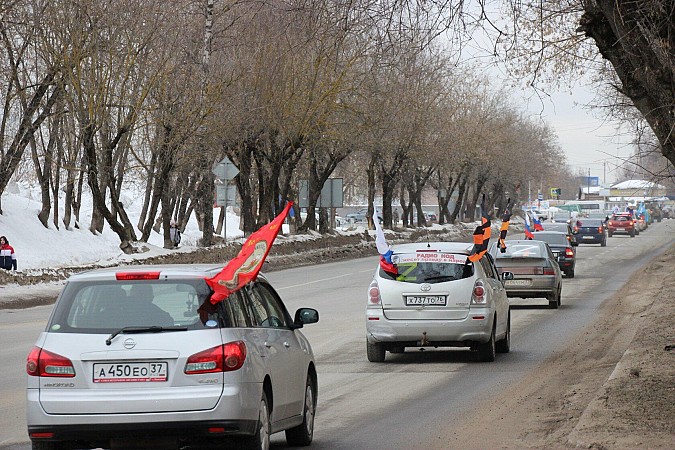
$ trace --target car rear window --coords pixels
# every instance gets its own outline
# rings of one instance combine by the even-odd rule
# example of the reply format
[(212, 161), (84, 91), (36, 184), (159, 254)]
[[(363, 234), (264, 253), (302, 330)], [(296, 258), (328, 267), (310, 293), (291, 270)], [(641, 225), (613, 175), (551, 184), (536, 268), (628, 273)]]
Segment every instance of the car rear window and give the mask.
[(543, 250), (541, 244), (533, 243), (511, 243), (507, 241), (506, 244), (506, 252), (497, 251), (492, 254), (498, 259), (505, 258), (543, 258), (544, 256)]
[(68, 283), (56, 304), (53, 316), (48, 325), (49, 332), (79, 332), (102, 333), (128, 326), (177, 326), (192, 329), (211, 328), (221, 323), (219, 309), (208, 301), (211, 291), (204, 280), (163, 281), (160, 282), (137, 281), (73, 282)]
[(551, 223), (547, 224), (543, 225), (545, 231), (556, 231), (561, 232), (568, 233), (569, 231), (568, 225), (563, 223)]
[[(473, 276), (474, 270), (473, 263), (467, 263), (467, 255), (457, 254), (445, 254), (435, 253), (430, 255), (410, 254), (395, 254), (392, 259), (396, 266), (398, 273), (394, 274), (389, 273), (380, 268), (379, 273), (380, 277), (386, 279), (418, 284), (425, 283), (431, 284), (459, 280)], [(433, 263), (427, 259), (434, 259)]]
[(562, 234), (553, 234), (539, 233), (535, 233), (535, 239), (541, 241), (554, 245), (566, 245), (570, 242), (567, 239), (566, 235)]
[(585, 219), (580, 221), (580, 226), (585, 227), (598, 227), (602, 226), (603, 222), (602, 220), (598, 219)]
[(629, 221), (630, 219), (629, 217), (625, 216), (615, 216), (611, 219), (614, 221), (620, 222)]

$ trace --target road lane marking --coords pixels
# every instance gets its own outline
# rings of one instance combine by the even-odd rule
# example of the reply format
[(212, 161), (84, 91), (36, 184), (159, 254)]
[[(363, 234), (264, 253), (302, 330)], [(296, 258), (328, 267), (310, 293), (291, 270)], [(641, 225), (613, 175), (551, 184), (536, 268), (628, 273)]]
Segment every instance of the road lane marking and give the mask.
[(301, 287), (313, 284), (320, 283), (354, 275), (358, 273), (372, 272), (372, 269), (364, 270), (350, 273), (342, 274), (337, 276), (326, 278), (316, 280), (298, 284), (288, 286), (280, 287), (275, 287), (276, 290), (281, 290), (293, 288)]

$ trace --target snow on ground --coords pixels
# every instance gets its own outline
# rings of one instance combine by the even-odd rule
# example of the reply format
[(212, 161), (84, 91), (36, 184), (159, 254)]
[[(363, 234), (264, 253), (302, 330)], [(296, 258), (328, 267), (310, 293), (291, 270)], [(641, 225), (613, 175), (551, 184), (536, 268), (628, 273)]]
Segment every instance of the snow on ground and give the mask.
[[(163, 234), (152, 232), (147, 246), (149, 251), (139, 255), (126, 255), (119, 249), (119, 237), (105, 223), (103, 231), (100, 235), (95, 235), (89, 231), (92, 211), (92, 200), (83, 194), (83, 204), (80, 216), (80, 228), (75, 228), (72, 220), (70, 229), (66, 229), (62, 223), (63, 207), (59, 212), (59, 229), (53, 224), (53, 214), (50, 218), (48, 230), (41, 224), (37, 217), (41, 207), (39, 187), (13, 183), (2, 196), (2, 207), (3, 213), (0, 217), (0, 236), (6, 236), (16, 253), (19, 271), (90, 265), (111, 265), (128, 260), (156, 256), (177, 251), (192, 251), (196, 249), (196, 242), (202, 236), (193, 217), (186, 226), (179, 249), (163, 249)], [(132, 222), (137, 223), (142, 205), (143, 195), (130, 189), (121, 199)], [(239, 229), (239, 217), (229, 207), (226, 228), (228, 240), (242, 237), (243, 233)], [(214, 212), (216, 222), (220, 211), (218, 207)], [(64, 199), (60, 199), (61, 206)]]

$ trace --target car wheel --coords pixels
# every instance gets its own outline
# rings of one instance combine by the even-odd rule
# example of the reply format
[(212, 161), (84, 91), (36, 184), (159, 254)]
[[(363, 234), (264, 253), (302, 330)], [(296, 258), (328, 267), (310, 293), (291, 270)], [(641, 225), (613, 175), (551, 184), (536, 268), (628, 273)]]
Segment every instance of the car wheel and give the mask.
[(606, 239), (603, 239), (602, 243), (601, 241), (601, 247), (605, 247), (606, 245)]
[(574, 278), (575, 276), (575, 271), (574, 269), (570, 269), (567, 273), (566, 271), (566, 276), (569, 278)]
[(286, 441), (289, 446), (306, 446), (310, 445), (313, 439), (314, 419), (315, 419), (316, 405), (313, 383), (311, 377), (308, 375), (306, 383), (305, 395), (303, 413), (303, 423), (285, 431)]
[(612, 237), (613, 235), (613, 233), (608, 233), (608, 237)]
[(496, 317), (493, 326), (492, 331), (488, 342), (484, 343), (477, 343), (478, 358), (480, 362), (492, 362), (495, 360), (496, 356), (495, 327), (496, 325)]
[(552, 309), (556, 309), (560, 306), (561, 302), (560, 300), (561, 294), (561, 287), (558, 287), (554, 294), (553, 294), (548, 298), (549, 302), (549, 308)]
[(635, 231), (631, 231), (630, 236), (631, 238), (635, 237), (636, 233)]
[(504, 338), (496, 342), (496, 353), (508, 353), (510, 350), (510, 340), (511, 336), (510, 329), (510, 311), (509, 311), (507, 320), (506, 331)]
[(259, 410), (259, 416), (255, 434), (244, 438), (241, 443), (241, 448), (248, 450), (268, 450), (270, 445), (270, 434), (271, 430), (270, 423), (270, 416), (269, 405), (266, 393), (263, 389)]
[(370, 362), (384, 362), (385, 358), (385, 350), (382, 344), (373, 343), (367, 342), (367, 357)]
[(403, 346), (399, 347), (393, 347), (389, 349), (389, 352), (393, 354), (400, 354), (405, 352), (405, 347), (401, 347)]

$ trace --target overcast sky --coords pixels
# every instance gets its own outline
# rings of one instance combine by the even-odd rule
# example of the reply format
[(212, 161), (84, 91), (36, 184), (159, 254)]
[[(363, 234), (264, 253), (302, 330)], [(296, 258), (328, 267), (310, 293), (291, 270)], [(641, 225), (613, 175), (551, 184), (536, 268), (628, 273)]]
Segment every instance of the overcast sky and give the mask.
[(590, 171), (590, 175), (608, 183), (618, 181), (619, 172), (616, 167), (621, 164), (623, 160), (631, 154), (632, 148), (626, 144), (626, 138), (618, 136), (615, 123), (607, 123), (596, 117), (584, 106), (592, 100), (593, 96), (589, 89), (582, 86), (578, 86), (565, 92), (558, 92), (542, 102), (535, 98), (530, 100), (528, 105), (525, 100), (521, 101), (534, 116), (539, 116), (555, 129), (560, 144), (567, 157), (568, 163), (574, 171), (583, 170), (585, 176)]

